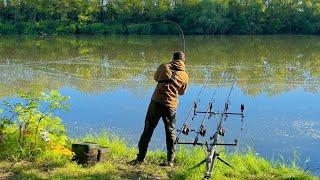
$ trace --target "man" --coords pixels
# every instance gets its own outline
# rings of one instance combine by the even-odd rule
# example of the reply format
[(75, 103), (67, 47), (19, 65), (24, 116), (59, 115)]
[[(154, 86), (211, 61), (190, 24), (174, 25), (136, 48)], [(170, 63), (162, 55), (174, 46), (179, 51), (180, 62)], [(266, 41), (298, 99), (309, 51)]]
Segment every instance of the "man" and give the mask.
[(182, 51), (178, 51), (173, 54), (172, 61), (169, 63), (160, 65), (157, 69), (154, 76), (154, 80), (158, 82), (153, 94), (152, 99), (149, 105), (148, 111), (146, 115), (144, 129), (139, 141), (138, 148), (139, 146), (139, 152), (136, 159), (131, 163), (134, 164), (140, 163), (144, 160), (148, 147), (148, 145), (152, 136), (153, 132), (159, 121), (162, 117), (165, 127), (166, 136), (167, 152), (167, 161), (163, 165), (169, 166), (173, 167), (174, 155), (174, 144), (176, 136), (175, 135), (176, 110), (178, 103), (178, 95), (183, 95), (186, 90), (188, 82), (188, 76), (185, 70), (185, 55)]

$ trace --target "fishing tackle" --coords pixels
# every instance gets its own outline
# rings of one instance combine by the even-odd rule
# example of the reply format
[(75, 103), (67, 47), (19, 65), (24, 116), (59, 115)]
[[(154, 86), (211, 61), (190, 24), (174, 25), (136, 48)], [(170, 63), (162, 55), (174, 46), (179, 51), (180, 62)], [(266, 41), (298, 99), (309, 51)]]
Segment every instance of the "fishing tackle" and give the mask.
[(188, 135), (190, 130), (188, 125), (184, 124), (182, 129), (182, 133), (186, 135)]
[(169, 23), (175, 26), (179, 31), (180, 38), (181, 44), (181, 48), (185, 54), (186, 52), (186, 45), (183, 31), (181, 27), (177, 22), (165, 19), (166, 20), (164, 20), (161, 22), (168, 23)]
[(206, 133), (206, 128), (203, 126), (205, 125), (201, 125), (200, 127), (199, 134), (204, 137)]
[[(181, 130), (177, 130), (181, 132), (186, 135), (189, 135), (189, 132), (195, 131), (196, 135), (193, 142), (180, 142), (178, 136), (174, 144), (194, 145), (205, 146), (208, 153), (206, 158), (202, 161), (196, 165), (191, 168), (192, 169), (200, 166), (205, 163), (206, 165), (206, 171), (203, 179), (210, 179), (217, 159), (229, 167), (233, 167), (229, 163), (219, 157), (219, 153), (216, 146), (237, 146), (239, 141), (235, 138), (233, 143), (219, 143), (219, 136), (224, 136), (226, 132), (223, 126), (223, 122), (226, 121), (229, 115), (237, 115), (241, 116), (241, 123), (243, 123), (245, 105), (243, 104), (240, 105), (240, 112), (229, 112), (230, 104), (230, 97), (235, 85), (235, 80), (230, 89), (222, 111), (215, 112), (213, 108), (214, 100), (213, 101), (217, 89), (215, 89), (214, 93), (210, 101), (208, 106), (207, 111), (197, 111), (197, 105), (196, 100), (193, 106), (193, 113), (194, 117), (192, 119), (196, 116), (200, 114), (205, 114), (203, 118), (198, 131), (194, 130), (190, 130), (187, 124), (187, 120), (185, 121)], [(217, 119), (218, 120), (216, 130), (210, 138), (209, 137), (210, 141), (199, 142), (199, 135), (205, 138), (207, 131), (204, 124), (206, 119), (209, 120), (212, 116), (214, 117), (218, 116)], [(242, 131), (242, 125), (241, 128)]]
[(224, 136), (225, 134), (225, 129), (223, 128), (222, 127), (219, 131), (219, 135)]

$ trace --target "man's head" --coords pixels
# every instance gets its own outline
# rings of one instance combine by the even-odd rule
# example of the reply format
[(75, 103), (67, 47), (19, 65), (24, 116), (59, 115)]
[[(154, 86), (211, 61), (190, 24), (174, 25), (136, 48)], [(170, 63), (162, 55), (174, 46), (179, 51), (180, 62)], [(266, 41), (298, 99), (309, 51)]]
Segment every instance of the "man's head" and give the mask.
[(172, 61), (175, 61), (180, 60), (185, 61), (185, 55), (183, 51), (177, 51), (175, 52), (174, 53), (172, 59)]

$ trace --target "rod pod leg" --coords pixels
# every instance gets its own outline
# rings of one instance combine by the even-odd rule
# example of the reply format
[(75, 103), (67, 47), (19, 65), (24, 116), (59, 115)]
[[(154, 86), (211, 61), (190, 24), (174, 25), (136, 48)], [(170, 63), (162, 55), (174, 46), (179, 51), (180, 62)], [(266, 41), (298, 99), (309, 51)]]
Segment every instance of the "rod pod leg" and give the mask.
[(187, 170), (191, 170), (196, 168), (200, 166), (206, 162), (206, 159), (205, 159), (202, 161), (190, 168)]
[(215, 161), (217, 157), (216, 151), (215, 147), (212, 147), (212, 149), (208, 155), (206, 159), (206, 172), (204, 178), (206, 180), (210, 179), (212, 175), (212, 169), (213, 171)]

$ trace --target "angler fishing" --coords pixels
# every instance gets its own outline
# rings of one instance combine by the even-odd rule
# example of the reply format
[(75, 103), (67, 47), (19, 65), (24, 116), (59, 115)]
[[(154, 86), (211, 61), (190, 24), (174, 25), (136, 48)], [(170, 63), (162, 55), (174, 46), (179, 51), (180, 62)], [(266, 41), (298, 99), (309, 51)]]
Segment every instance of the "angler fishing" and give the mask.
[[(156, 87), (152, 96), (145, 119), (144, 129), (141, 135), (138, 145), (139, 151), (136, 158), (131, 163), (132, 165), (139, 164), (143, 162), (147, 152), (149, 142), (150, 142), (153, 132), (161, 117), (165, 126), (167, 150), (167, 161), (161, 165), (173, 167), (175, 150), (175, 144), (188, 145), (197, 145), (206, 147), (208, 154), (206, 158), (198, 164), (194, 166), (194, 168), (206, 163), (205, 179), (210, 179), (215, 165), (216, 159), (231, 167), (229, 163), (220, 158), (217, 146), (237, 146), (237, 139), (232, 143), (219, 143), (219, 137), (225, 135), (225, 130), (223, 127), (223, 122), (226, 121), (229, 115), (241, 115), (241, 122), (243, 122), (244, 114), (244, 104), (241, 104), (240, 108), (240, 112), (229, 112), (230, 101), (230, 97), (234, 88), (236, 81), (234, 81), (230, 89), (222, 111), (217, 111), (214, 107), (217, 89), (215, 89), (210, 100), (206, 111), (198, 111), (198, 104), (199, 98), (208, 81), (208, 78), (197, 95), (195, 100), (181, 128), (177, 131), (179, 135), (175, 135), (176, 111), (178, 104), (178, 96), (185, 94), (188, 84), (188, 75), (185, 71), (185, 41), (182, 28), (174, 21), (165, 20), (160, 22), (169, 23), (175, 25), (179, 31), (181, 42), (181, 48), (184, 51), (177, 51), (173, 54), (171, 62), (159, 66), (154, 75), (154, 79), (157, 83)], [(209, 141), (199, 142), (199, 136), (206, 137), (207, 131), (205, 123), (214, 117), (217, 119), (217, 125), (215, 133), (211, 136)], [(204, 114), (198, 129), (190, 129), (188, 122), (190, 119), (195, 122), (195, 118), (200, 114)], [(179, 138), (181, 134), (189, 136), (188, 135), (195, 131), (196, 135), (193, 142), (181, 142)]]
[(129, 162), (133, 165), (139, 164), (143, 162), (145, 158), (148, 148), (148, 146), (154, 131), (161, 117), (163, 121), (165, 128), (167, 151), (167, 160), (160, 165), (164, 166), (168, 166), (173, 167), (174, 160), (175, 154), (175, 145), (176, 133), (175, 135), (176, 112), (178, 104), (178, 96), (183, 95), (186, 91), (188, 84), (188, 75), (185, 70), (185, 43), (183, 32), (181, 27), (175, 22), (166, 20), (160, 22), (169, 23), (174, 25), (178, 28), (180, 35), (181, 43), (181, 47), (184, 51), (178, 51), (174, 52), (172, 58), (171, 62), (165, 64), (161, 64), (157, 69), (154, 75), (154, 79), (157, 83), (154, 91), (146, 114), (144, 127), (143, 131), (139, 140), (138, 147), (139, 151), (135, 160)]

